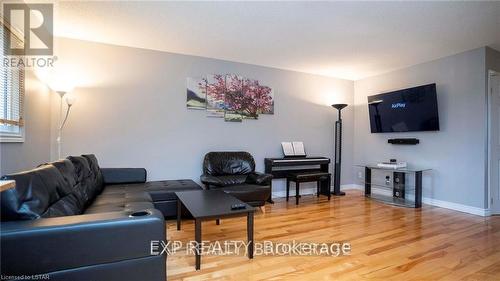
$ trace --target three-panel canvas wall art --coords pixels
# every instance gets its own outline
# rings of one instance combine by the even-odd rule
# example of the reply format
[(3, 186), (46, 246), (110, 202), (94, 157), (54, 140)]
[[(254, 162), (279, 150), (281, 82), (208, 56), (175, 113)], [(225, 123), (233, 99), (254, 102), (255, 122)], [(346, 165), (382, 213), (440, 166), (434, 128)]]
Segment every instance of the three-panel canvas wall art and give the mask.
[(214, 75), (208, 75), (202, 78), (187, 78), (187, 108), (191, 109), (206, 110), (207, 117), (217, 117), (229, 122), (240, 122), (244, 119), (258, 119), (259, 114), (274, 114), (274, 100), (273, 91), (269, 86), (260, 85), (259, 81), (242, 77), (234, 74), (229, 74), (223, 75), (218, 74)]

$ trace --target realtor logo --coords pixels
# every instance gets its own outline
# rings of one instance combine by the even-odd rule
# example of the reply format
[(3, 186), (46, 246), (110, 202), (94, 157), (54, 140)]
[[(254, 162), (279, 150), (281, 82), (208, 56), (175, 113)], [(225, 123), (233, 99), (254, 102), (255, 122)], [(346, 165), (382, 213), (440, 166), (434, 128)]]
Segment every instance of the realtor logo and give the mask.
[(19, 43), (14, 34), (10, 33), (10, 36), (6, 36), (6, 40), (4, 40), (4, 49), (5, 55), (18, 56), (23, 56), (27, 55), (36, 56), (51, 56), (53, 53), (53, 4), (48, 3), (44, 4), (19, 4), (5, 3), (3, 6), (3, 16), (6, 22), (14, 29), (22, 34), (24, 42)]

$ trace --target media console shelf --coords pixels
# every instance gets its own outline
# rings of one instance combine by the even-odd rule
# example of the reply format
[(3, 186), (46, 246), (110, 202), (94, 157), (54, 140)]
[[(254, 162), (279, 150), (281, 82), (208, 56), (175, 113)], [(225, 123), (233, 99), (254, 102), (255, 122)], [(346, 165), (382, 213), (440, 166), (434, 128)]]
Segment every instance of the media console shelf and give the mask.
[[(405, 168), (394, 169), (390, 168), (379, 167), (376, 165), (356, 165), (356, 166), (365, 168), (365, 179), (364, 183), (365, 187), (365, 196), (369, 198), (389, 204), (399, 206), (415, 208), (420, 208), (422, 205), (422, 174), (427, 171), (431, 171), (431, 169), (423, 169), (410, 166)], [(381, 170), (387, 172), (392, 172), (393, 183), (392, 187), (390, 187), (372, 182), (372, 170)], [(391, 196), (380, 194), (372, 194), (372, 186), (385, 189), (390, 188), (393, 196)], [(406, 184), (406, 174), (414, 174), (414, 185)], [(406, 197), (408, 191), (414, 191), (414, 196), (413, 200)]]

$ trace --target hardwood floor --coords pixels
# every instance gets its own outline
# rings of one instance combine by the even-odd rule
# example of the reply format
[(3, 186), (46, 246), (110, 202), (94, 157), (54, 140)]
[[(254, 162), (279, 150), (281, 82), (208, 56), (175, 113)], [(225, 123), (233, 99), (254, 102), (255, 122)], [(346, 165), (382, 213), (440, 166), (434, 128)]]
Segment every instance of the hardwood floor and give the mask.
[[(420, 210), (389, 206), (365, 198), (360, 191), (349, 191), (345, 197), (332, 197), (332, 201), (327, 201), (326, 197), (302, 196), (299, 207), (291, 199), (288, 203), (279, 198), (274, 205), (266, 205), (264, 213), (257, 209), (255, 219), (255, 242), (266, 240), (281, 242), (294, 240), (304, 242), (322, 242), (345, 241), (351, 243), (351, 255), (339, 257), (256, 256), (252, 261), (243, 256), (202, 256), (201, 270), (195, 271), (194, 267), (195, 257), (177, 253), (167, 258), (167, 270), (168, 280), (406, 280), (500, 280), (500, 217), (481, 217), (426, 205)], [(220, 240), (246, 240), (246, 220), (242, 218), (223, 219), (220, 226), (209, 220), (203, 223), (202, 239), (211, 241)], [(192, 221), (184, 221), (182, 231), (176, 231), (175, 221), (168, 221), (167, 232), (168, 239), (186, 242), (194, 239), (194, 225)]]

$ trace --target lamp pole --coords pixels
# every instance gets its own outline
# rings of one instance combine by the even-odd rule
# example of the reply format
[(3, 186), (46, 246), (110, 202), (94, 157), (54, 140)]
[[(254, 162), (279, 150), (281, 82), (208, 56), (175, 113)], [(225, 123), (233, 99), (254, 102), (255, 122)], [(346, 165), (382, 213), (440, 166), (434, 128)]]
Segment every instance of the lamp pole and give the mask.
[(342, 141), (342, 125), (341, 110), (347, 106), (347, 104), (334, 104), (331, 106), (338, 110), (338, 119), (335, 123), (335, 128), (334, 126), (335, 131), (334, 164), (334, 191), (331, 193), (336, 196), (344, 196), (345, 192), (340, 191), (341, 167), (341, 163)]
[(58, 159), (61, 159), (62, 131), (62, 115), (63, 99), (67, 92), (65, 91), (55, 91), (58, 93), (60, 97), (59, 119), (59, 121), (58, 136), (56, 140), (57, 143)]
[[(65, 125), (69, 115), (71, 108), (75, 101), (75, 97), (67, 96), (66, 97), (67, 92), (65, 91), (57, 91), (60, 97), (60, 110), (59, 115), (60, 125), (58, 129), (57, 145), (58, 153), (58, 159), (61, 159), (62, 143), (62, 134), (64, 126)], [(64, 119), (62, 117), (63, 99), (66, 101), (67, 107)]]

